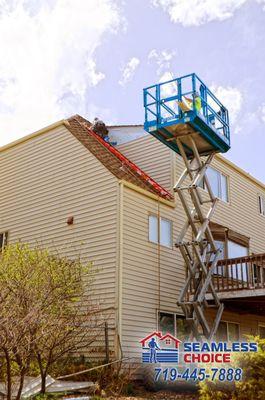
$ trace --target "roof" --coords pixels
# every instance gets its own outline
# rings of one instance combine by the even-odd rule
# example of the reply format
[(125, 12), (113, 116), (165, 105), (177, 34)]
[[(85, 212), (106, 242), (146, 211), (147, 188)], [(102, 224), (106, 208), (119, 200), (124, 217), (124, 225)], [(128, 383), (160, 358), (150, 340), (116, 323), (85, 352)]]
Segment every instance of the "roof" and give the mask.
[(69, 118), (65, 123), (66, 127), (105, 167), (115, 176), (119, 179), (122, 179), (140, 187), (167, 200), (174, 200), (173, 195), (154, 180), (136, 165), (110, 144), (104, 141), (101, 137), (91, 130), (91, 123), (79, 115), (76, 115)]

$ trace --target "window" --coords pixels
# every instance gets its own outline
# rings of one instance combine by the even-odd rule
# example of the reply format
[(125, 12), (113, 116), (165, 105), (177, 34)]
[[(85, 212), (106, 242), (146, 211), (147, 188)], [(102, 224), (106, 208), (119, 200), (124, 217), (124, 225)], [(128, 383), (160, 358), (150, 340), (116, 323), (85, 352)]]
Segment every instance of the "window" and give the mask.
[(149, 215), (149, 241), (151, 242), (158, 243), (158, 219), (157, 217), (153, 215)]
[(185, 317), (178, 315), (176, 315), (176, 336), (179, 340), (184, 341), (189, 339), (191, 332), (190, 326), (189, 325)]
[[(217, 170), (211, 167), (208, 167), (206, 174), (208, 178), (210, 185), (214, 195), (222, 200), (226, 202), (228, 202), (228, 177)], [(200, 186), (204, 189), (205, 188), (205, 184), (203, 181)]]
[(237, 323), (228, 322), (224, 321), (221, 321), (217, 330), (216, 335), (216, 340), (219, 341), (239, 341), (240, 337), (239, 330), (239, 324)]
[(259, 200), (259, 213), (264, 216), (265, 216), (265, 197), (261, 195), (258, 196)]
[(261, 339), (265, 339), (265, 325), (259, 325), (258, 333)]
[(7, 243), (8, 232), (2, 232), (4, 233), (0, 233), (0, 250), (1, 252), (6, 245)]
[(216, 334), (216, 340), (219, 341), (228, 341), (227, 324), (226, 322), (221, 321), (218, 327)]
[[(217, 257), (217, 260), (220, 260), (225, 259), (225, 243), (222, 241), (218, 240), (214, 240), (214, 242), (216, 246), (216, 248), (221, 250)], [(214, 272), (216, 274), (221, 274), (222, 270), (222, 269), (221, 265), (220, 267), (216, 266)], [(214, 253), (211, 257), (211, 261), (213, 261), (214, 257)], [(208, 250), (212, 249), (211, 248), (210, 244), (209, 246), (208, 244)]]
[(190, 335), (191, 331), (187, 322), (184, 316), (173, 313), (171, 313), (159, 312), (158, 317), (158, 328), (163, 334), (170, 333), (174, 336), (183, 341), (188, 339)]
[(158, 219), (158, 217), (154, 215), (149, 215), (149, 241), (155, 243), (159, 243), (164, 246), (168, 247), (172, 247), (172, 221), (162, 218)]
[[(215, 243), (217, 248), (222, 249), (218, 256), (218, 260), (230, 258), (239, 258), (248, 256), (249, 252), (249, 238), (220, 225), (211, 223), (211, 228)], [(235, 264), (228, 270), (224, 268), (222, 264), (216, 267), (214, 273), (221, 275), (224, 273), (236, 279), (247, 281), (247, 264), (242, 261), (241, 267), (238, 271)], [(211, 261), (214, 257), (212, 254)], [(254, 274), (255, 272), (255, 265), (254, 267)]]
[[(244, 246), (229, 240), (228, 241), (228, 257), (231, 258), (243, 257), (248, 255), (248, 248)], [(236, 265), (232, 266), (231, 270), (232, 271), (228, 274), (235, 279), (237, 279), (247, 281), (247, 264), (245, 263), (241, 263), (241, 268), (238, 269)]]
[(158, 322), (159, 331), (160, 331), (164, 334), (169, 333), (173, 335), (175, 335), (175, 329), (174, 318), (174, 314), (169, 313), (165, 313), (161, 312), (160, 314), (159, 312), (159, 324)]

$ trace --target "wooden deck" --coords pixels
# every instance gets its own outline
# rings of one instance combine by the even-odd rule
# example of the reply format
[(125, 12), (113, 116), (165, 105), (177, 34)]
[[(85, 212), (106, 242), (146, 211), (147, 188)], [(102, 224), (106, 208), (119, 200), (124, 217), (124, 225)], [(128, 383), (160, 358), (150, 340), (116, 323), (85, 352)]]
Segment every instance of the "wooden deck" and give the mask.
[[(222, 298), (233, 297), (239, 297), (244, 295), (244, 297), (265, 296), (265, 253), (257, 254), (249, 256), (230, 259), (219, 260), (213, 275), (213, 280), (214, 286), (217, 292), (220, 293)], [(194, 277), (190, 290), (191, 295), (195, 292), (197, 280)]]

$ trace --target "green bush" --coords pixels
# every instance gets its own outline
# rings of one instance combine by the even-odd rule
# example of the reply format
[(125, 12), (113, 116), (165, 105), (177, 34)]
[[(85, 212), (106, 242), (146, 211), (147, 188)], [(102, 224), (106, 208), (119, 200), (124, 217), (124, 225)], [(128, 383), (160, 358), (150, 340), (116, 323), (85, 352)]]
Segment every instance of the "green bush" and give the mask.
[(228, 383), (221, 383), (217, 381), (212, 382), (206, 381), (200, 384), (200, 400), (265, 400), (265, 339), (261, 339), (258, 337), (252, 337), (248, 339), (258, 343), (258, 352), (239, 353), (234, 359), (232, 367), (238, 368), (239, 367), (243, 369), (243, 380), (238, 382)]

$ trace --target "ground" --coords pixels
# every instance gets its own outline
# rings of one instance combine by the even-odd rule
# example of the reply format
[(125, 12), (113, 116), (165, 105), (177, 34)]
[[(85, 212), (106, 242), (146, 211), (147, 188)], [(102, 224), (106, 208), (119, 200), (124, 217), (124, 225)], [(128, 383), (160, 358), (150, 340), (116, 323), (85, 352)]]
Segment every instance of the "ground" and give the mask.
[(176, 393), (168, 391), (161, 391), (154, 393), (148, 392), (144, 392), (140, 395), (135, 396), (131, 397), (130, 396), (114, 397), (108, 397), (108, 400), (144, 400), (148, 399), (153, 400), (198, 400), (198, 395), (193, 393), (189, 394), (185, 393), (185, 394)]

